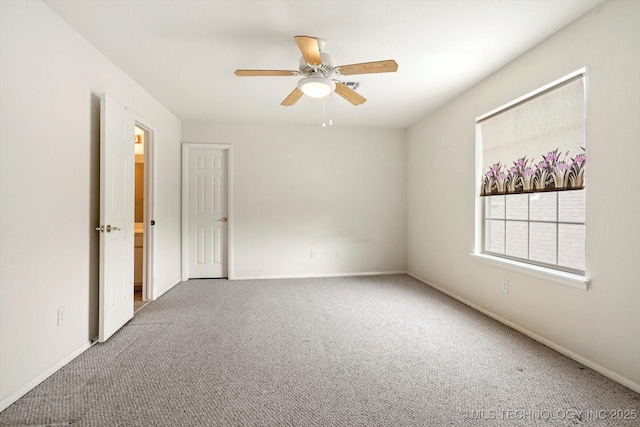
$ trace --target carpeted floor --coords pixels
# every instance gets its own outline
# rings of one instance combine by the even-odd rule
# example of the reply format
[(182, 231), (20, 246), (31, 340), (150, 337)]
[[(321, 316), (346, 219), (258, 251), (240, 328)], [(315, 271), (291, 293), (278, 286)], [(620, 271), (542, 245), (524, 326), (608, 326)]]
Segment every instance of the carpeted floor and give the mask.
[(640, 426), (640, 395), (405, 275), (389, 276), (248, 281), (194, 280), (179, 284), (160, 299), (147, 305), (107, 342), (92, 347), (0, 414), (0, 426), (48, 425), (115, 426), (354, 426), (539, 425)]

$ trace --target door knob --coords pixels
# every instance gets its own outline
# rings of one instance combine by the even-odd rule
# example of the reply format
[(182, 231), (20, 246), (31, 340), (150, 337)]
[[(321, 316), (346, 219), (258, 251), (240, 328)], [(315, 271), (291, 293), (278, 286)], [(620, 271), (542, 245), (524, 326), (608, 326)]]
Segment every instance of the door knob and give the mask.
[(228, 221), (227, 217), (222, 217), (224, 218), (218, 220), (216, 221), (226, 222)]
[(116, 226), (107, 225), (106, 227), (103, 225), (99, 225), (101, 226), (95, 227), (96, 232), (97, 231), (104, 232), (106, 231), (108, 233), (112, 231), (121, 231), (121, 228)]

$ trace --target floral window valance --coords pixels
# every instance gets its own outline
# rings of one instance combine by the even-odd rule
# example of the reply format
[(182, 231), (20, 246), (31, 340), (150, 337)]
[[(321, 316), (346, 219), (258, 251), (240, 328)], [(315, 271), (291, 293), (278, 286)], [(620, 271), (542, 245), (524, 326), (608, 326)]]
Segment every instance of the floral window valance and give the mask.
[(503, 109), (486, 115), (477, 121), (482, 157), (482, 175), (480, 181), (480, 196), (490, 195), (583, 189), (585, 184), (584, 176), (586, 159), (585, 142), (585, 101), (584, 78), (581, 73), (572, 78), (518, 101)]

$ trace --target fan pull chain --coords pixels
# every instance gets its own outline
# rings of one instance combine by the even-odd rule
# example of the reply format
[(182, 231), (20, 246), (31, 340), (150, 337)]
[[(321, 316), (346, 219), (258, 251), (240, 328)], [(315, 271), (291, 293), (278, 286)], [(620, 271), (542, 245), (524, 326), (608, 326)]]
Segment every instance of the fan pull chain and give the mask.
[[(329, 96), (329, 126), (332, 126), (332, 92)], [(322, 127), (326, 127), (326, 98), (325, 98), (322, 103), (323, 107), (323, 120)]]
[(323, 100), (322, 104), (323, 108), (323, 120), (322, 127), (326, 127), (326, 111), (325, 113), (326, 107), (326, 102)]

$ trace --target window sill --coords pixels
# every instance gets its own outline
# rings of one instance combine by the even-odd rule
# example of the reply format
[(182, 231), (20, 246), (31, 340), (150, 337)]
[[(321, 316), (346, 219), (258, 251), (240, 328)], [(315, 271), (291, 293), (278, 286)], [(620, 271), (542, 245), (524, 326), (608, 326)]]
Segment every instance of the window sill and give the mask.
[(591, 281), (583, 276), (575, 274), (556, 270), (549, 268), (534, 265), (484, 254), (471, 253), (470, 255), (477, 261), (500, 267), (557, 283), (586, 291)]

